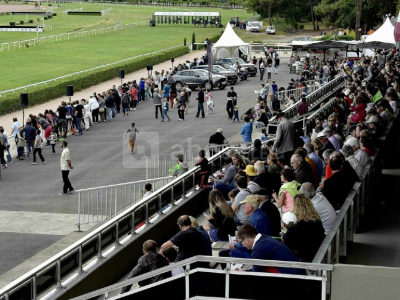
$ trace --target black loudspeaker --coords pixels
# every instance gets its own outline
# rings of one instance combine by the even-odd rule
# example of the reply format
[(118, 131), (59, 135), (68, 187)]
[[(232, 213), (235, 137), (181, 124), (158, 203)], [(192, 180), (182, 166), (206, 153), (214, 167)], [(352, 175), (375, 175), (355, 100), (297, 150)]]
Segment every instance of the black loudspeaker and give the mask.
[(66, 88), (66, 96), (71, 97), (69, 96), (73, 96), (73, 85), (67, 85)]
[(147, 71), (153, 70), (153, 66), (152, 65), (148, 65), (147, 67)]
[(124, 69), (120, 69), (122, 70), (119, 70), (119, 78), (123, 79), (125, 75), (125, 73)]
[(28, 93), (21, 93), (20, 96), (20, 105), (23, 106), (28, 106)]
[(171, 62), (173, 63), (174, 62), (174, 58), (171, 58)]

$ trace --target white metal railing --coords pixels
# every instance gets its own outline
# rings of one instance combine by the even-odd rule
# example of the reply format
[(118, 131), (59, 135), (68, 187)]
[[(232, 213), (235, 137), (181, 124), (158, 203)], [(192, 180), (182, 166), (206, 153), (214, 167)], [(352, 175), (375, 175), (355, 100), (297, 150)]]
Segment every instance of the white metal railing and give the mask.
[[(17, 50), (18, 49), (40, 45), (47, 43), (51, 43), (64, 41), (68, 41), (73, 39), (82, 38), (104, 34), (117, 31), (130, 29), (142, 26), (148, 25), (148, 20), (138, 22), (125, 24), (119, 24), (112, 26), (96, 29), (86, 31), (65, 33), (54, 35), (46, 36), (38, 38), (19, 41), (10, 42), (6, 43), (1, 43), (1, 51)], [(48, 26), (44, 24), (40, 26)]]
[(25, 90), (28, 88), (32, 87), (36, 87), (39, 85), (46, 84), (62, 79), (88, 72), (109, 66), (111, 66), (134, 59), (136, 59), (142, 57), (159, 53), (168, 50), (182, 46), (182, 43), (181, 45), (177, 45), (153, 52), (139, 55), (128, 58), (111, 63), (99, 66), (81, 71), (72, 73), (62, 76), (44, 81), (39, 82), (24, 86), (16, 88), (3, 91), (0, 91), (0, 97), (5, 93), (9, 93), (11, 92), (16, 93), (16, 91), (21, 90)]
[[(186, 299), (192, 299), (189, 295), (191, 294), (189, 290), (190, 286), (190, 275), (203, 272), (207, 274), (211, 273), (225, 275), (225, 280), (224, 299), (230, 299), (231, 296), (230, 291), (235, 290), (237, 287), (232, 286), (232, 280), (229, 279), (231, 275), (240, 275), (244, 276), (247, 272), (231, 270), (231, 265), (236, 264), (254, 265), (266, 267), (282, 267), (309, 270), (322, 275), (311, 276), (284, 274), (276, 274), (265, 272), (251, 272), (252, 277), (257, 276), (265, 278), (278, 277), (284, 279), (295, 279), (304, 280), (304, 285), (308, 281), (319, 281), (321, 284), (321, 300), (327, 299), (326, 288), (329, 275), (327, 274), (333, 271), (333, 265), (327, 264), (316, 264), (297, 262), (276, 261), (253, 259), (225, 258), (220, 257), (196, 256), (147, 273), (136, 277), (131, 278), (93, 292), (71, 299), (72, 300), (83, 300), (100, 298), (107, 299), (110, 292), (121, 289), (126, 286), (134, 284), (146, 279), (168, 272), (180, 267), (185, 268), (185, 272), (170, 278), (148, 285), (144, 288), (137, 289), (126, 294), (126, 296), (134, 296), (133, 294), (139, 293), (144, 290), (150, 288), (184, 277), (185, 279), (181, 287), (185, 290)], [(229, 265), (225, 270), (198, 268), (193, 269), (193, 264), (200, 263), (223, 263)], [(301, 292), (299, 291), (299, 296), (301, 299)], [(218, 299), (212, 297), (208, 299)]]
[[(291, 52), (292, 49), (291, 46), (279, 45), (269, 45), (268, 43), (268, 54), (271, 47), (273, 48), (275, 52), (282, 53), (286, 53), (284, 54)], [(251, 52), (252, 53), (264, 53), (264, 45), (260, 44), (252, 44), (251, 46), (250, 44)]]
[(71, 9), (66, 10), (65, 9), (64, 14), (68, 14), (70, 12), (76, 12), (74, 11), (78, 12), (83, 10), (82, 6), (81, 8)]
[(111, 7), (106, 10), (102, 10), (101, 13), (102, 16), (111, 11), (112, 11), (112, 7)]
[(76, 190), (78, 197), (78, 231), (80, 231), (81, 224), (93, 222), (100, 222), (111, 218), (142, 199), (145, 192), (143, 187), (148, 183), (152, 183), (152, 191), (154, 192), (172, 180), (172, 176), (166, 177), (142, 180), (106, 186)]

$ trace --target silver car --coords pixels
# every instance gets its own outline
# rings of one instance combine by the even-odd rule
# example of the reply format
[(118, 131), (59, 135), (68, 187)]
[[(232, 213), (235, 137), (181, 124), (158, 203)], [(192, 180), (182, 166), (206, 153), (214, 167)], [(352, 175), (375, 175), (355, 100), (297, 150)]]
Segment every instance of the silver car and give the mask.
[(207, 70), (195, 69), (185, 70), (179, 71), (173, 76), (175, 83), (176, 89), (180, 91), (183, 87), (183, 83), (186, 83), (188, 87), (192, 88), (196, 88), (199, 86), (212, 90), (214, 87), (218, 87), (220, 89), (224, 89), (227, 84), (227, 78), (224, 76), (213, 74), (211, 83), (209, 80), (209, 73)]

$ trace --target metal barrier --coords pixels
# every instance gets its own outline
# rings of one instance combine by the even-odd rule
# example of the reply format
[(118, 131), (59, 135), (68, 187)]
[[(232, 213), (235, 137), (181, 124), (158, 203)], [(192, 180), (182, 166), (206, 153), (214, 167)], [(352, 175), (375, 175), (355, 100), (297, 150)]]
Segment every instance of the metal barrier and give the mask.
[(16, 93), (16, 91), (21, 90), (25, 90), (25, 92), (27, 88), (33, 87), (37, 87), (38, 85), (47, 84), (51, 82), (66, 78), (80, 74), (88, 72), (105, 67), (111, 66), (134, 59), (163, 52), (167, 50), (168, 50), (182, 46), (182, 44), (171, 47), (166, 48), (161, 50), (132, 57), (117, 61), (112, 63), (106, 64), (89, 69), (88, 69), (81, 71), (72, 73), (62, 76), (48, 80), (39, 82), (24, 86), (16, 88), (3, 91), (0, 91), (0, 96), (1, 98), (2, 94), (11, 92)]
[(118, 215), (123, 210), (142, 199), (144, 194), (144, 187), (146, 183), (152, 183), (152, 191), (154, 192), (172, 180), (172, 176), (167, 177), (156, 178), (118, 184), (106, 186), (76, 190), (78, 197), (78, 232), (81, 228), (81, 224), (93, 222), (100, 222), (111, 218)]
[[(230, 299), (230, 290), (237, 287), (232, 286), (231, 275), (241, 275), (252, 274), (251, 278), (255, 278), (255, 276), (265, 277), (278, 277), (282, 279), (300, 279), (306, 281), (317, 281), (321, 283), (321, 300), (327, 299), (326, 288), (328, 275), (333, 269), (333, 265), (327, 264), (316, 264), (296, 262), (274, 261), (250, 259), (224, 258), (220, 257), (197, 256), (181, 261), (145, 274), (132, 278), (90, 293), (71, 299), (72, 300), (81, 300), (94, 299), (103, 296), (107, 300), (108, 293), (120, 289), (125, 286), (137, 283), (140, 281), (168, 272), (175, 268), (184, 267), (186, 272), (164, 280), (148, 285), (144, 288), (140, 288), (130, 292), (126, 296), (138, 293), (146, 289), (150, 288), (184, 277), (184, 281), (181, 288), (185, 290), (186, 299), (190, 299), (189, 287), (190, 275), (201, 272), (212, 274), (221, 274), (225, 275), (225, 280), (224, 295), (225, 299)], [(239, 264), (254, 265), (266, 267), (284, 267), (310, 270), (322, 274), (317, 276), (294, 275), (284, 274), (276, 274), (264, 272), (253, 272), (249, 273), (241, 271), (230, 270), (230, 264)], [(229, 266), (225, 270), (199, 268), (193, 269), (190, 267), (197, 263), (224, 263)]]

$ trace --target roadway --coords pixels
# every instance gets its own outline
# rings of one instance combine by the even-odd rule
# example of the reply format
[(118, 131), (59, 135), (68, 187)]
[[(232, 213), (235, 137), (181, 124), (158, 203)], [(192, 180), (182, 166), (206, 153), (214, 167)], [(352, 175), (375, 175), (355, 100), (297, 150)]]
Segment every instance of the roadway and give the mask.
[[(227, 88), (223, 90), (214, 90), (213, 95), (215, 106), (215, 114), (207, 115), (205, 119), (194, 117), (197, 110), (196, 91), (192, 94), (189, 106), (189, 114), (185, 115), (185, 121), (179, 123), (176, 109), (170, 109), (171, 122), (162, 122), (154, 117), (154, 106), (152, 100), (139, 104), (137, 111), (131, 111), (128, 117), (120, 114), (110, 122), (94, 125), (81, 136), (72, 136), (68, 138), (74, 168), (71, 172), (70, 179), (75, 189), (87, 188), (145, 179), (144, 161), (147, 155), (169, 153), (181, 147), (185, 149), (196, 143), (204, 148), (208, 143), (209, 136), (219, 127), (223, 127), (225, 137), (231, 142), (241, 141), (241, 137), (238, 133), (243, 123), (234, 123), (228, 119), (225, 109)], [(57, 144), (57, 154), (52, 156), (50, 147), (44, 147), (43, 152), (47, 164), (31, 165), (29, 160), (9, 162), (7, 169), (3, 170), (0, 187), (0, 275), (0, 287), (17, 278), (89, 232), (96, 224), (89, 224), (83, 227), (83, 232), (76, 232), (77, 210), (77, 195), (58, 196), (62, 189), (62, 181), (59, 162), (61, 150)], [(254, 105), (256, 96), (254, 90), (260, 90), (260, 81), (258, 75), (234, 86), (238, 96), (238, 101), (240, 116)], [(127, 140), (123, 139), (123, 135), (132, 121), (136, 122), (139, 132), (137, 146), (142, 155), (130, 155), (126, 149)], [(94, 91), (101, 92), (120, 82), (120, 78), (115, 78), (100, 85), (75, 93), (73, 100), (87, 98)], [(280, 74), (271, 76), (279, 86), (287, 87), (290, 78), (295, 77), (286, 66), (288, 59), (282, 56)], [(30, 107), (25, 111), (25, 115), (30, 113), (37, 114), (45, 109), (54, 109), (67, 97), (62, 97), (34, 107)], [(17, 112), (0, 117), (0, 125), (4, 126), (9, 133), (14, 115), (22, 121), (22, 112)], [(147, 71), (143, 70), (127, 74), (124, 81), (137, 80), (147, 75)], [(204, 52), (195, 52), (176, 59), (176, 63), (202, 56)], [(154, 70), (170, 69), (170, 61), (154, 66)], [(260, 131), (254, 131), (253, 140), (261, 135)]]

